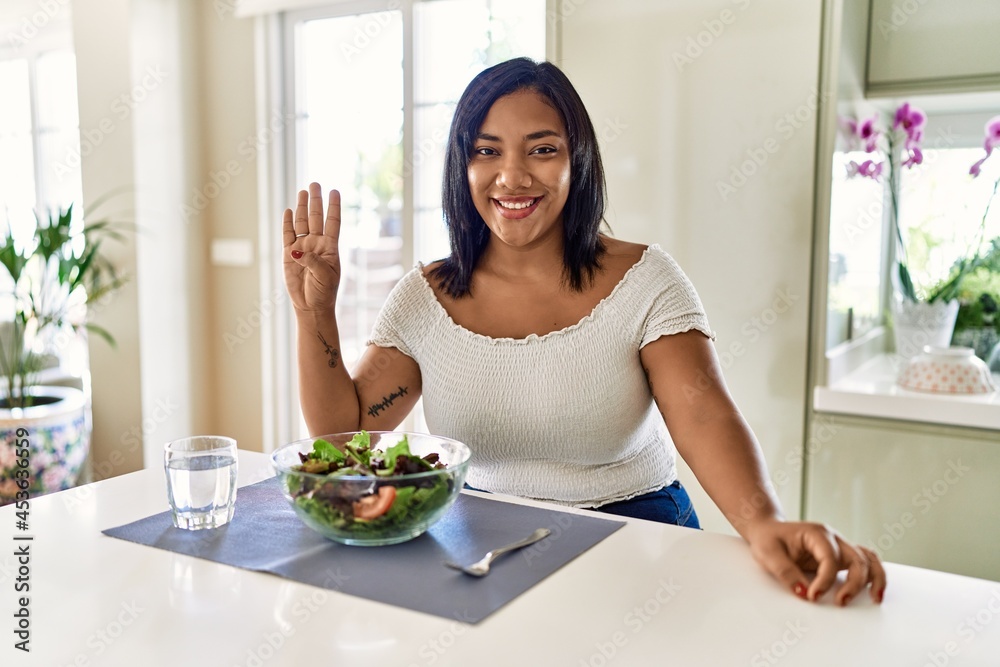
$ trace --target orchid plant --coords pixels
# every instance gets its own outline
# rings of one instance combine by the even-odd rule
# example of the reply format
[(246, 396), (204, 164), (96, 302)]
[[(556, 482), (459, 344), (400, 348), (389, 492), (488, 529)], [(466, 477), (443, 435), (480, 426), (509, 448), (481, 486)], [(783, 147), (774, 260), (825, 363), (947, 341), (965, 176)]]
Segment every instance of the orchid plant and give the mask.
[(879, 129), (879, 114), (860, 122), (848, 118), (843, 121), (852, 145), (860, 144), (866, 153), (880, 156), (858, 163), (852, 160), (847, 167), (848, 177), (858, 176), (878, 181), (887, 180), (890, 197), (890, 220), (896, 242), (896, 263), (898, 286), (904, 298), (910, 301), (919, 301), (909, 272), (906, 255), (906, 247), (899, 222), (900, 168), (911, 168), (923, 162), (923, 154), (920, 147), (927, 118), (923, 111), (907, 102), (896, 109), (890, 129), (885, 130)]
[[(909, 271), (907, 260), (907, 246), (904, 241), (899, 218), (901, 172), (923, 163), (924, 156), (921, 148), (927, 116), (920, 108), (904, 102), (896, 110), (888, 129), (879, 129), (879, 114), (859, 122), (850, 118), (842, 118), (841, 125), (850, 146), (855, 149), (862, 149), (874, 157), (861, 162), (851, 161), (847, 166), (847, 177), (861, 177), (887, 183), (890, 197), (890, 219), (896, 243), (896, 276), (900, 293), (906, 301), (920, 302)], [(956, 262), (950, 276), (929, 291), (924, 300), (929, 303), (950, 301), (956, 297), (962, 280), (982, 263), (981, 251), (986, 222), (990, 207), (1000, 185), (998, 178), (981, 220), (979, 235), (970, 253)], [(986, 125), (985, 156), (970, 167), (970, 173), (974, 178), (979, 175), (983, 164), (1000, 144), (1000, 115), (990, 120)]]

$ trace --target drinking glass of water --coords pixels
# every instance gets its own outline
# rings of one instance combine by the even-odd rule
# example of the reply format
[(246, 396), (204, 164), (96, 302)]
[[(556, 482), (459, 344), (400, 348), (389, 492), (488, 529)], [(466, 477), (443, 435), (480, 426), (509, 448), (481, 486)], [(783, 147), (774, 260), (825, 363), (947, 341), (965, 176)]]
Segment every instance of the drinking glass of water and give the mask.
[(232, 519), (235, 505), (237, 484), (237, 442), (232, 438), (221, 436), (194, 436), (170, 442), (165, 445), (165, 467), (168, 495), (174, 525), (179, 528), (193, 530), (220, 527)]

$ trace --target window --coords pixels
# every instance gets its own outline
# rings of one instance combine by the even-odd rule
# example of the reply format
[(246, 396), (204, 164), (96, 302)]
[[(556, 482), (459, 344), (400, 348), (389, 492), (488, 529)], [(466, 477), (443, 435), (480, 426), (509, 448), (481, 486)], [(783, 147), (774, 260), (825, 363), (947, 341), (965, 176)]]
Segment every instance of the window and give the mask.
[[(336, 188), (342, 192), (341, 258), (343, 269), (338, 305), (342, 358), (349, 369), (358, 361), (379, 309), (393, 286), (416, 261), (428, 263), (448, 254), (447, 233), (441, 211), (441, 182), (445, 145), (454, 108), (467, 83), (484, 68), (518, 55), (543, 60), (546, 54), (545, 0), (416, 0), (405, 4), (376, 0), (351, 4), (351, 13), (332, 8), (289, 13), (284, 16), (288, 76), (295, 123), (288, 139), (290, 170), (295, 173), (284, 199), (293, 202), (296, 191), (317, 180), (325, 190)], [(296, 395), (293, 414), (299, 413)], [(420, 428), (421, 416), (411, 426)]]
[(847, 168), (851, 162), (859, 163), (870, 157), (863, 153), (837, 151), (833, 157), (830, 220), (830, 257), (827, 332), (827, 348), (863, 335), (879, 324), (884, 306), (882, 285), (885, 272), (883, 184), (866, 178), (849, 178)]
[(64, 208), (82, 199), (75, 59), (67, 30), (56, 46), (50, 39), (43, 44), (27, 41), (19, 46), (0, 50), (0, 88), (4, 93), (4, 101), (0, 108), (0, 207), (4, 224), (10, 224), (15, 238), (25, 241), (33, 234), (36, 210), (41, 217), (51, 209)]
[[(970, 178), (969, 167), (983, 156), (984, 125), (1000, 108), (999, 99), (989, 98), (975, 104), (984, 110), (951, 111), (964, 105), (961, 95), (910, 100), (928, 113), (922, 164), (900, 171), (900, 226), (907, 244), (908, 267), (918, 293), (925, 293), (947, 278), (956, 260), (987, 249), (991, 240), (1000, 236), (1000, 201), (994, 203), (981, 237), (980, 224), (1000, 169), (995, 158), (987, 162), (979, 179)], [(860, 337), (883, 322), (891, 292), (889, 253), (894, 241), (889, 234), (884, 181), (848, 176), (848, 165), (872, 158), (872, 154), (839, 150), (833, 156), (830, 220), (830, 260), (826, 349)]]
[(993, 158), (987, 162), (978, 178), (970, 179), (968, 167), (985, 155), (980, 145), (975, 148), (957, 147), (930, 148), (924, 151), (924, 163), (903, 175), (901, 194), (901, 225), (909, 240), (908, 246), (910, 270), (918, 289), (929, 289), (947, 277), (956, 260), (985, 250), (990, 240), (1000, 235), (1000, 202), (994, 202), (980, 237), (980, 226), (995, 183), (1000, 173), (1000, 160)]
[(428, 262), (448, 255), (448, 241), (440, 203), (445, 146), (454, 110), (462, 91), (473, 77), (487, 67), (517, 56), (527, 56), (539, 61), (545, 59), (545, 0), (438, 0), (414, 5), (414, 140), (413, 171), (415, 191), (415, 255), (418, 260)]
[(338, 305), (342, 358), (349, 367), (358, 360), (380, 304), (402, 274), (403, 126), (402, 18), (400, 10), (305, 20), (295, 24), (295, 180), (299, 188), (315, 180), (326, 189), (337, 188), (342, 192), (341, 258), (342, 276)]
[[(68, 21), (53, 19), (30, 38), (20, 38), (19, 29), (4, 32), (9, 37), (0, 46), (0, 89), (4, 92), (0, 107), (0, 226), (6, 231), (8, 225), (15, 242), (23, 247), (30, 242), (35, 230), (35, 215), (42, 217), (74, 203), (74, 224), (82, 225), (83, 217), (79, 204), (82, 200), (80, 150), (75, 58)], [(86, 344), (75, 338), (58, 350), (60, 369), (57, 374), (80, 378), (84, 376), (87, 362)], [(11, 318), (13, 309), (10, 278), (6, 271), (0, 273), (0, 308), (0, 318)]]

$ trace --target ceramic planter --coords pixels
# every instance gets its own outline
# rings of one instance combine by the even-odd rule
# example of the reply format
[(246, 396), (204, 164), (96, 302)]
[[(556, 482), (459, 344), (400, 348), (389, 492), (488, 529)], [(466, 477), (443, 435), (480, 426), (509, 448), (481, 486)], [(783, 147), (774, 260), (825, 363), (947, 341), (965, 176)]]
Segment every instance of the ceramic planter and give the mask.
[(23, 409), (9, 409), (0, 407), (0, 506), (13, 501), (19, 488), (14, 474), (18, 465), (14, 441), (25, 439), (17, 436), (18, 428), (27, 429), (28, 435), (30, 497), (70, 488), (76, 485), (89, 450), (90, 432), (85, 395), (81, 390), (71, 387), (43, 386), (33, 388), (32, 393), (41, 404)]
[(950, 345), (958, 312), (959, 304), (957, 300), (930, 303), (922, 302), (913, 302), (897, 298), (893, 304), (893, 329), (896, 353), (901, 357), (908, 359), (920, 354), (925, 346), (946, 348)]

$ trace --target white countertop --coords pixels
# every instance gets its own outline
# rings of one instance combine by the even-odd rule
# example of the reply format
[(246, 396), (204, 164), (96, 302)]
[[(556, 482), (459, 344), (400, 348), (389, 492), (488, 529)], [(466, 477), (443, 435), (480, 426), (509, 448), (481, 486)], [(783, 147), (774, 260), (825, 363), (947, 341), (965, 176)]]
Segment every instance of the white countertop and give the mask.
[[(815, 605), (796, 598), (761, 570), (739, 538), (635, 520), (479, 624), (473, 626), (245, 570), (104, 536), (99, 531), (166, 510), (163, 473), (146, 470), (30, 501), (29, 533), (15, 531), (15, 507), (0, 508), (0, 617), (5, 618), (0, 653), (1, 665), (171, 667), (250, 667), (332, 665), (488, 667), (494, 665), (591, 667), (660, 665), (902, 665), (947, 664), (951, 667), (997, 665), (1000, 654), (1000, 583), (888, 563), (889, 586), (881, 607), (861, 595), (846, 608), (834, 607), (829, 595)], [(30, 564), (31, 654), (14, 651), (12, 630), (17, 565), (13, 556), (16, 535), (32, 534)], [(270, 477), (266, 456), (241, 451), (240, 485)]]
[[(873, 358), (845, 377), (826, 387), (816, 387), (814, 393), (814, 409), (823, 412), (978, 428), (1000, 430), (1000, 392), (972, 395), (956, 395), (918, 392), (905, 389), (896, 384), (896, 377), (903, 361), (895, 355), (885, 354)], [(996, 382), (1000, 387), (1000, 376), (993, 375)]]

